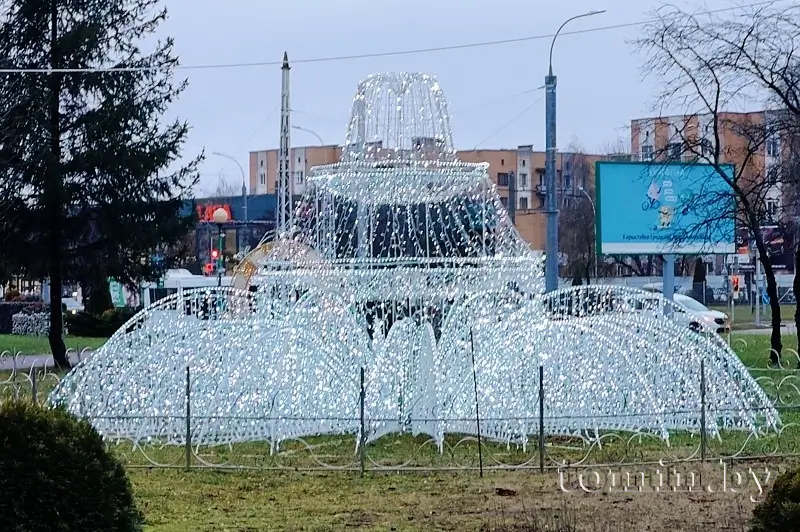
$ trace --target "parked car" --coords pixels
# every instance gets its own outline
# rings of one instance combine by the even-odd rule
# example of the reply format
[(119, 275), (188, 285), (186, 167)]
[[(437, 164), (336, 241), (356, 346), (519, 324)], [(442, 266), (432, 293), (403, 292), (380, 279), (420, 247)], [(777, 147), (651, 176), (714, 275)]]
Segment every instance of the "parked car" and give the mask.
[(64, 313), (76, 314), (85, 310), (85, 307), (78, 302), (75, 298), (69, 297), (63, 297), (62, 300), (62, 309)]
[[(723, 312), (712, 310), (696, 300), (684, 294), (674, 294), (673, 298), (676, 314), (674, 318), (678, 321), (687, 325), (691, 330), (699, 331), (706, 327), (714, 330), (718, 333), (726, 333), (730, 330), (731, 324), (729, 316)], [(644, 296), (638, 299), (636, 306), (638, 310), (664, 312), (663, 300), (659, 298), (650, 298)]]
[[(655, 283), (648, 283), (642, 286), (641, 289), (646, 291), (653, 292), (663, 293), (663, 284), (654, 282)], [(678, 294), (681, 290), (681, 286), (675, 283), (674, 288), (674, 292)]]

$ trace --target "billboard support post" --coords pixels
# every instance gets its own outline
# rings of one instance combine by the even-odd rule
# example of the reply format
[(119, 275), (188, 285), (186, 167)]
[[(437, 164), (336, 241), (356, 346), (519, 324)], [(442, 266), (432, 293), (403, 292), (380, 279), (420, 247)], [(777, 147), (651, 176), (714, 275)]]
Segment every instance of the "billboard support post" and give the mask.
[[(675, 255), (669, 254), (664, 256), (663, 277), (663, 296), (669, 301), (674, 301), (675, 271)], [(666, 314), (671, 315), (671, 305), (666, 305), (664, 309), (669, 309)]]

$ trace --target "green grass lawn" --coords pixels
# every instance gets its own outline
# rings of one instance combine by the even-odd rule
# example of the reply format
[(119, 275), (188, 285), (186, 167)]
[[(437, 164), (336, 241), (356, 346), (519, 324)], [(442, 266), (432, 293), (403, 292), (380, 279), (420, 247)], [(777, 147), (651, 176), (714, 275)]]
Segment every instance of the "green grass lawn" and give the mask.
[[(184, 462), (183, 447), (148, 445), (149, 458), (176, 469), (153, 469), (143, 455), (126, 444), (111, 446), (126, 464), (137, 499), (147, 519), (146, 532), (195, 532), (285, 530), (329, 531), (345, 529), (414, 531), (565, 530), (638, 530), (657, 521), (661, 529), (698, 530), (697, 523), (728, 522), (731, 530), (741, 530), (753, 505), (746, 497), (738, 503), (728, 494), (704, 494), (695, 499), (684, 495), (623, 497), (564, 494), (560, 489), (556, 472), (494, 470), (479, 479), (477, 471), (421, 473), (367, 473), (363, 478), (351, 471), (305, 472), (301, 469), (318, 465), (317, 459), (336, 466), (357, 465), (353, 436), (331, 436), (307, 439), (314, 453), (298, 442), (285, 442), (277, 456), (270, 456), (268, 445), (257, 443), (201, 449), (198, 457), (208, 463), (287, 468), (283, 470), (245, 471), (180, 470)], [(459, 436), (449, 436), (445, 454), (441, 454), (421, 436), (389, 435), (368, 446), (369, 463), (390, 466), (409, 461), (422, 467), (477, 466), (477, 446), (472, 442), (461, 444)], [(784, 422), (800, 421), (797, 410), (800, 405), (799, 371), (769, 369), (769, 336), (734, 334), (732, 347), (769, 395), (788, 407), (780, 411)], [(645, 461), (668, 457), (684, 458), (692, 455), (699, 443), (698, 435), (672, 434), (668, 448), (660, 438), (610, 440), (592, 452), (592, 462)], [(726, 432), (720, 441), (709, 439), (709, 456), (729, 455), (741, 450), (744, 456), (757, 456), (776, 445), (777, 437), (749, 440), (746, 433)], [(536, 468), (536, 441), (531, 441), (526, 453), (514, 446), (485, 444), (484, 465), (531, 463)], [(548, 459), (574, 461), (583, 455), (576, 442), (563, 438), (548, 438)], [(0, 392), (23, 394), (30, 389), (30, 374), (0, 374)], [(57, 379), (50, 372), (37, 378), (37, 398), (43, 401)], [(4, 346), (11, 339), (27, 341), (28, 353), (47, 347), (45, 339), (0, 336)], [(782, 434), (779, 450), (792, 450), (800, 439), (799, 429)], [(549, 522), (550, 528), (510, 528), (517, 523), (530, 523), (531, 519)], [(567, 506), (575, 528), (558, 528), (553, 519), (563, 519)], [(100, 346), (104, 340), (76, 338), (70, 345)], [(514, 497), (500, 497), (494, 490), (499, 487), (515, 490)], [(792, 369), (797, 367), (796, 357), (785, 351), (784, 360)], [(796, 348), (796, 339), (784, 336), (786, 347)], [(595, 523), (614, 523), (614, 528), (595, 527)], [(777, 468), (781, 463), (772, 461), (767, 466)]]
[[(16, 335), (0, 335), (0, 354), (5, 353), (21, 353), (26, 355), (35, 354), (50, 354), (51, 351), (47, 337), (40, 337)], [(66, 336), (65, 341), (67, 348), (79, 352), (87, 348), (92, 349), (96, 349), (103, 345), (107, 340), (106, 338), (92, 338), (88, 337)]]

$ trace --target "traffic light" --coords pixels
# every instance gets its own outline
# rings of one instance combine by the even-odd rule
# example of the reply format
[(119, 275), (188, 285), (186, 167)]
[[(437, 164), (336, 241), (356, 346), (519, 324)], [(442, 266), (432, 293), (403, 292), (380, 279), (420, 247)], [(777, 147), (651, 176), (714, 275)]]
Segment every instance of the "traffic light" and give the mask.
[(734, 297), (738, 297), (740, 289), (739, 278), (738, 276), (733, 276), (732, 279), (732, 285), (733, 293)]
[(204, 273), (207, 275), (212, 275), (214, 271), (214, 264), (210, 262), (204, 265)]
[(219, 252), (217, 249), (213, 249), (211, 252), (211, 259), (215, 261), (218, 260), (219, 256)]

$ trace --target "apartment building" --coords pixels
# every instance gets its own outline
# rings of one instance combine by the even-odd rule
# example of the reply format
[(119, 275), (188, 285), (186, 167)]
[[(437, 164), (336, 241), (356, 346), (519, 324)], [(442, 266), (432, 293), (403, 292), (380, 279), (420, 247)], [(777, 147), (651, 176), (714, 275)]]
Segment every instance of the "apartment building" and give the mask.
[[(783, 208), (785, 195), (780, 184), (774, 177), (783, 157), (788, 156), (789, 142), (781, 137), (778, 131), (769, 131), (776, 122), (777, 116), (772, 110), (742, 113), (730, 112), (717, 114), (717, 125), (718, 135), (714, 134), (714, 118), (712, 114), (642, 118), (631, 120), (631, 150), (634, 160), (647, 161), (692, 161), (698, 159), (698, 154), (711, 155), (719, 142), (720, 163), (735, 165), (737, 173), (741, 172), (742, 185), (764, 184), (766, 189), (760, 188), (766, 214), (762, 224), (769, 226), (781, 224), (784, 217)], [(722, 268), (722, 258), (709, 256), (703, 259), (719, 272)], [(752, 149), (753, 130), (758, 132), (757, 149)], [(775, 257), (775, 268), (786, 269), (780, 265), (786, 261)], [(759, 132), (757, 128), (766, 128)]]
[[(480, 150), (458, 151), (459, 159), (469, 162), (489, 162), (489, 176), (497, 187), (498, 192), (504, 205), (508, 207), (509, 189), (511, 184), (515, 186), (516, 205), (515, 224), (522, 237), (536, 250), (544, 250), (546, 223), (544, 209), (546, 193), (545, 178), (545, 167), (546, 153), (542, 151), (534, 151), (532, 145), (524, 145), (512, 150)], [(559, 203), (562, 207), (568, 202), (586, 195), (594, 202), (594, 163), (604, 156), (578, 153), (558, 153), (556, 157), (556, 178)]]
[[(488, 174), (496, 186), (502, 202), (507, 208), (510, 184), (515, 185), (516, 201), (515, 225), (523, 238), (536, 250), (544, 250), (546, 219), (543, 211), (546, 190), (544, 182), (546, 152), (533, 150), (533, 146), (527, 145), (512, 149), (488, 150), (465, 150), (456, 152), (461, 161), (477, 163), (489, 162)], [(594, 202), (594, 162), (603, 157), (576, 153), (559, 153), (556, 158), (557, 184), (560, 204), (588, 194)], [(313, 167), (336, 162), (342, 153), (341, 145), (295, 147), (291, 149), (290, 171), (293, 178), (295, 194), (301, 195), (305, 191), (306, 178)], [(249, 159), (249, 172), (250, 194), (275, 194), (278, 175), (277, 164), (278, 149), (251, 152)]]
[[(305, 192), (306, 179), (313, 167), (338, 162), (342, 149), (339, 145), (317, 145), (313, 146), (294, 147), (290, 149), (290, 173), (294, 183), (294, 193), (299, 196)], [(271, 149), (249, 152), (249, 194), (275, 194), (277, 189), (278, 171), (278, 149)]]
[[(709, 114), (635, 119), (631, 121), (631, 150), (636, 160), (687, 161), (696, 160), (698, 151), (711, 154), (715, 148), (715, 141), (713, 116)], [(774, 118), (769, 110), (745, 113), (720, 113), (717, 118), (719, 135), (721, 162), (735, 165), (743, 180), (755, 183), (763, 180), (774, 174), (773, 170), (780, 164), (782, 153), (787, 146), (782, 147), (780, 135), (772, 132), (754, 154), (748, 144), (748, 135), (741, 133), (742, 128), (767, 127)], [(765, 192), (766, 208), (771, 221), (777, 222), (781, 217), (782, 195), (779, 183), (773, 183)]]

